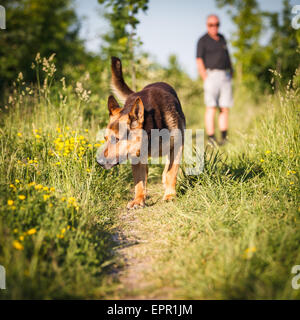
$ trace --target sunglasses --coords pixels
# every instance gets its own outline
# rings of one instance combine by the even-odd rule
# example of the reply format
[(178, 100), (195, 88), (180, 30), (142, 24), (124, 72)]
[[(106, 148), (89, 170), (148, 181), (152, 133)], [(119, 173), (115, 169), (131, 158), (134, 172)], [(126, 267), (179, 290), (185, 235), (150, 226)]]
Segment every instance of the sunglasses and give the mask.
[(211, 24), (213, 23), (209, 24), (208, 23), (208, 27), (219, 27), (220, 25), (220, 23)]

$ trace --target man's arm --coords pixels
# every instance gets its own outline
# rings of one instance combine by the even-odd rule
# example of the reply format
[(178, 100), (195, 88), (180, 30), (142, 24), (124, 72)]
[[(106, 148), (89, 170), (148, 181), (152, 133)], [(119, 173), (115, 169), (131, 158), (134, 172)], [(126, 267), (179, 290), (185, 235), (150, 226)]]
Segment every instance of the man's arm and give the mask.
[(230, 71), (231, 77), (233, 77), (234, 71), (232, 65), (231, 60), (229, 57), (230, 61)]
[(196, 60), (198, 72), (201, 77), (203, 80), (204, 81), (206, 79), (207, 75), (205, 66), (202, 58), (197, 58)]
[(229, 61), (229, 66), (231, 77), (233, 77), (233, 71), (234, 73), (233, 69), (230, 56), (229, 51), (227, 46), (227, 42), (224, 36), (222, 36), (224, 40), (226, 47), (226, 49)]

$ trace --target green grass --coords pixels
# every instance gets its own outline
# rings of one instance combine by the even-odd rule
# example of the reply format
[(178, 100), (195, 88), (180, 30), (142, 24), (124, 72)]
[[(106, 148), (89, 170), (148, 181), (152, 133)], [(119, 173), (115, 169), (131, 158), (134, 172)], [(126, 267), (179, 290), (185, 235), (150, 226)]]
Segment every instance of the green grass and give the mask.
[[(102, 98), (93, 93), (88, 100), (89, 93), (52, 81), (51, 67), (44, 76), (48, 80), (45, 86), (30, 88), (19, 78), (5, 108), (1, 108), (0, 154), (0, 264), (5, 266), (7, 274), (7, 290), (0, 290), (0, 298), (11, 299), (33, 298), (50, 299), (62, 298), (157, 297), (192, 299), (292, 299), (299, 298), (300, 291), (291, 288), (291, 268), (300, 262), (299, 244), (300, 240), (299, 219), (299, 87), (287, 88), (269, 97), (258, 97), (255, 101), (246, 89), (236, 88), (236, 103), (231, 113), (230, 143), (217, 152), (206, 151), (205, 172), (196, 177), (180, 174), (178, 185), (178, 198), (172, 203), (162, 203), (162, 188), (160, 182), (160, 167), (150, 167), (150, 193), (149, 206), (134, 213), (135, 224), (130, 224), (121, 218), (132, 191), (130, 166), (121, 166), (109, 171), (102, 170), (95, 162), (96, 145), (103, 143), (96, 140), (97, 130), (105, 124), (107, 118), (106, 103), (107, 92)], [(133, 231), (143, 243), (136, 246), (135, 258), (142, 261), (151, 261), (142, 276), (144, 285), (136, 284), (135, 290), (124, 287), (116, 275), (111, 276), (111, 267), (121, 267), (121, 260), (114, 249), (118, 244), (112, 240), (117, 227), (126, 235)], [(203, 113), (202, 94), (196, 89), (199, 82), (186, 82), (178, 88), (189, 128), (203, 128)]]
[[(21, 94), (29, 91), (20, 79), (16, 85), (14, 95), (9, 99), (10, 103), (2, 111), (0, 138), (0, 262), (6, 269), (8, 290), (0, 292), (2, 298), (84, 298), (97, 296), (101, 297), (104, 291), (103, 278), (107, 269), (114, 261), (112, 250), (113, 245), (110, 229), (114, 221), (113, 210), (121, 203), (120, 195), (125, 194), (131, 180), (129, 167), (120, 167), (110, 171), (102, 170), (95, 162), (95, 153), (100, 142), (95, 141), (99, 125), (107, 109), (102, 100), (99, 107), (103, 115), (99, 120), (84, 117), (89, 105), (80, 94), (76, 95), (68, 88), (47, 86), (44, 90), (33, 89), (33, 94)], [(68, 100), (65, 104), (64, 95)]]

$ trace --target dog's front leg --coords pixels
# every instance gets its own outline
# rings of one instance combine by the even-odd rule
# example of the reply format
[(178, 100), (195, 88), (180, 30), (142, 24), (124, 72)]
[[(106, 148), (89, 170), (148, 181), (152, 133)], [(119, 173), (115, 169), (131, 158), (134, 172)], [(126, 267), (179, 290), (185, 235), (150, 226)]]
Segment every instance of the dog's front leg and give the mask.
[(174, 155), (174, 147), (171, 151), (170, 155), (170, 159), (167, 159), (167, 160), (163, 174), (163, 183), (165, 190), (164, 196), (163, 199), (165, 201), (172, 200), (176, 195), (176, 183), (179, 166), (182, 154), (183, 147), (181, 146), (180, 146), (177, 151), (176, 155)]
[(132, 165), (132, 169), (135, 187), (135, 198), (127, 204), (127, 209), (134, 209), (145, 206), (146, 190), (147, 176), (148, 172), (148, 168), (147, 164), (134, 164), (136, 165)]

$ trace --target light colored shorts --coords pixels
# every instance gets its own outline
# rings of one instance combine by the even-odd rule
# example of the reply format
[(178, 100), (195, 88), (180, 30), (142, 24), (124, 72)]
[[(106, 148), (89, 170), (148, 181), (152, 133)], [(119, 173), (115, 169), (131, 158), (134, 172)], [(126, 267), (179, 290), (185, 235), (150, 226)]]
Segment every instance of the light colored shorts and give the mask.
[(217, 107), (215, 106), (230, 108), (228, 107), (232, 107), (233, 103), (232, 82), (232, 78), (229, 71), (214, 69), (213, 70), (207, 69), (207, 77), (204, 82), (204, 97), (205, 105), (209, 107)]

